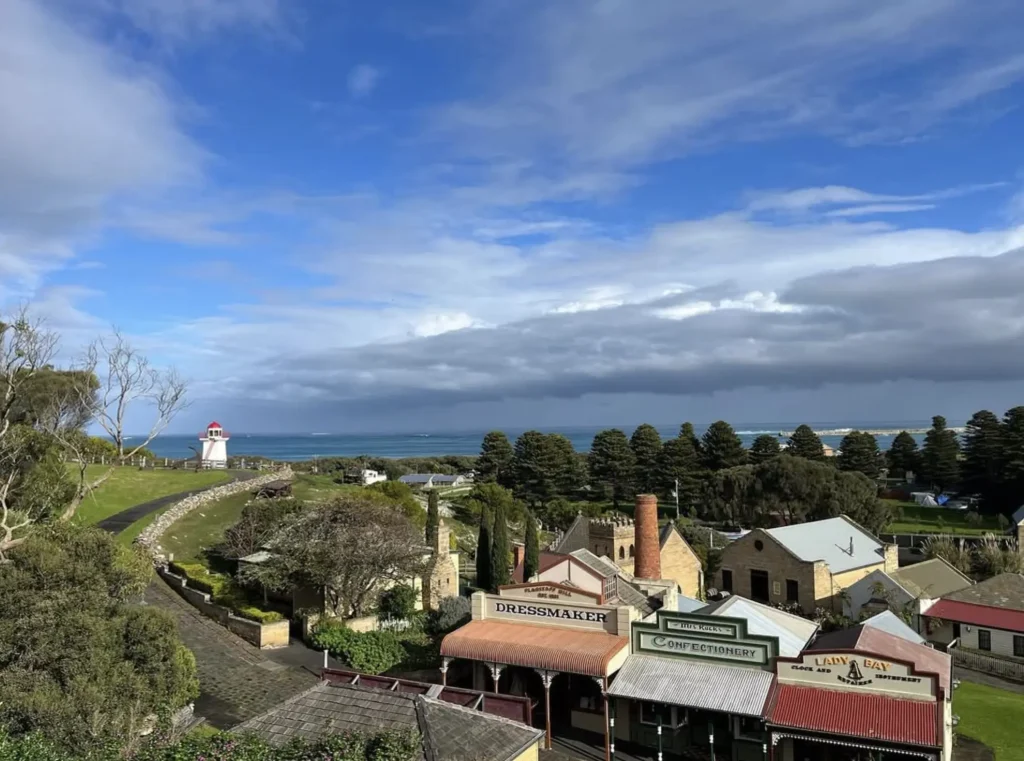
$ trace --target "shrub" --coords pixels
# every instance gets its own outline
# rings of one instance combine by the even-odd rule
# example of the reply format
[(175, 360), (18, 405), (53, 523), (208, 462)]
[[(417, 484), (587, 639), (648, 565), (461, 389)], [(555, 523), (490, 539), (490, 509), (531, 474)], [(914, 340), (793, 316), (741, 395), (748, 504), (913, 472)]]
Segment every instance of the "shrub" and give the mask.
[(417, 592), (412, 586), (402, 584), (393, 587), (383, 592), (379, 597), (378, 609), (382, 618), (394, 620), (406, 620), (412, 617), (415, 612), (415, 606), (417, 599)]
[(284, 616), (280, 613), (276, 611), (264, 611), (258, 608), (251, 606), (241, 606), (233, 608), (233, 612), (240, 617), (263, 624), (267, 624), (279, 622), (284, 620)]
[(965, 523), (969, 526), (975, 527), (980, 525), (983, 519), (980, 514), (974, 511), (969, 511), (965, 516)]
[(1005, 514), (1000, 514), (998, 517), (998, 524), (1001, 531), (1007, 531), (1010, 527), (1010, 521)]
[(440, 635), (450, 632), (468, 622), (471, 617), (471, 602), (469, 598), (457, 596), (450, 596), (442, 599), (436, 610), (429, 612), (427, 620), (427, 631), (434, 635)]
[(370, 674), (380, 674), (403, 662), (406, 654), (398, 638), (394, 633), (386, 631), (377, 631), (361, 633), (352, 631), (336, 620), (327, 620), (317, 624), (312, 635), (313, 644), (319, 649), (326, 649), (335, 657), (357, 671)]
[(233, 579), (226, 575), (212, 572), (199, 563), (182, 563), (172, 562), (168, 565), (172, 571), (186, 577), (189, 587), (209, 594), (213, 603), (227, 608), (240, 617), (260, 623), (272, 623), (284, 620), (284, 616), (277, 611), (264, 611), (252, 604), (246, 591), (235, 583)]

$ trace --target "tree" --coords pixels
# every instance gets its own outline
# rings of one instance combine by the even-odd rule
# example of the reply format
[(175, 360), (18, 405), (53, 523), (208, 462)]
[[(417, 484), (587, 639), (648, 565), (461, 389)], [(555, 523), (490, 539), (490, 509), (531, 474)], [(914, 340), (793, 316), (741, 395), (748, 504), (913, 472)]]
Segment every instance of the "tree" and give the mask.
[(695, 452), (700, 456), (702, 453), (702, 439), (696, 435), (694, 427), (692, 423), (687, 421), (682, 424), (680, 428), (679, 438), (690, 441)]
[(881, 464), (881, 457), (876, 438), (871, 433), (856, 431), (852, 431), (843, 438), (840, 445), (840, 452), (837, 458), (837, 465), (840, 470), (859, 472), (874, 480), (879, 476)]
[(515, 495), (531, 505), (542, 505), (560, 494), (569, 494), (579, 487), (580, 465), (571, 443), (566, 437), (558, 434), (546, 435), (537, 431), (528, 431), (517, 439), (514, 450), (513, 465)]
[(487, 590), (491, 590), (491, 573), (492, 565), (491, 561), (492, 547), (493, 515), (491, 507), (488, 503), (484, 503), (481, 510), (475, 561), (476, 567), (476, 588)]
[(1024, 492), (1024, 407), (1019, 406), (1010, 409), (1004, 415), (1001, 425), (1001, 433), (1002, 451), (1000, 460), (1001, 470), (997, 501), (1000, 509), (1007, 512), (1020, 506)]
[(380, 593), (378, 604), (378, 612), (384, 619), (393, 620), (408, 620), (414, 615), (416, 603), (419, 596), (417, 590), (409, 584), (398, 584)]
[(755, 438), (749, 452), (749, 457), (752, 464), (759, 464), (780, 454), (782, 450), (777, 438), (769, 434), (761, 434)]
[(155, 716), (166, 716), (199, 695), (194, 658), (178, 639), (175, 621), (163, 611), (137, 604), (152, 575), (151, 562), (138, 551), (121, 546), (106, 532), (58, 524), (35, 531), (9, 554), (9, 562), (0, 569), (0, 723), (17, 734), (38, 732), (69, 750), (83, 753), (112, 744), (130, 751), (139, 739), (139, 732)]
[(428, 547), (434, 547), (436, 544), (440, 518), (439, 513), (439, 498), (436, 490), (432, 490), (428, 493), (427, 500), (427, 513), (425, 529), (425, 538)]
[(255, 581), (269, 588), (281, 590), (313, 586), (322, 596), (322, 613), (347, 618), (366, 614), (382, 587), (407, 582), (422, 572), (426, 551), (420, 530), (394, 505), (364, 493), (345, 493), (290, 517), (279, 534), (270, 558), (260, 565), (246, 564), (240, 572), (243, 581)]
[(528, 513), (526, 517), (526, 523), (524, 541), (524, 562), (523, 580), (526, 581), (530, 579), (539, 572), (539, 539), (537, 523), (532, 513)]
[(800, 457), (814, 461), (825, 461), (825, 454), (821, 440), (807, 424), (801, 424), (790, 436), (786, 450), (791, 456)]
[(927, 482), (940, 492), (955, 485), (959, 479), (959, 443), (956, 433), (947, 428), (945, 417), (935, 415), (932, 419), (932, 426), (925, 436), (925, 442), (922, 452), (922, 470)]
[(511, 546), (509, 538), (508, 515), (507, 506), (511, 506), (511, 497), (507, 499), (499, 500), (494, 505), (490, 559), (491, 567), (489, 586), (491, 592), (497, 592), (500, 587), (507, 585), (511, 582), (510, 568)]
[[(966, 425), (964, 436), (962, 471), (962, 489), (968, 493), (981, 495), (987, 509), (997, 506), (1002, 477), (1002, 468), (1004, 456), (1003, 439), (1003, 427), (998, 417), (988, 410), (982, 410), (974, 413)], [(996, 512), (997, 508), (990, 511)]]
[(670, 496), (678, 489), (677, 497), (682, 514), (693, 515), (701, 493), (704, 472), (701, 466), (698, 453), (689, 437), (680, 436), (674, 439), (667, 440), (662, 447), (660, 471), (663, 479), (661, 488)]
[(660, 435), (654, 427), (648, 424), (642, 424), (636, 428), (630, 440), (629, 444), (635, 458), (634, 476), (633, 480), (635, 489), (640, 493), (647, 493), (656, 494), (662, 482), (660, 470), (660, 460), (662, 449), (662, 443)]
[(491, 431), (485, 435), (476, 465), (476, 482), (496, 482), (507, 488), (512, 488), (514, 479), (513, 466), (514, 451), (506, 435), (500, 431)]
[(225, 531), (224, 539), (216, 548), (219, 554), (228, 559), (236, 560), (252, 554), (259, 550), (276, 535), (289, 516), (303, 509), (304, 504), (296, 499), (286, 499), (264, 500), (251, 501), (243, 509), (239, 520)]
[(912, 435), (906, 431), (902, 431), (894, 438), (887, 456), (887, 465), (890, 477), (904, 478), (906, 473), (911, 472), (920, 476), (920, 455), (917, 442)]
[(634, 454), (624, 433), (618, 429), (608, 429), (598, 433), (594, 438), (588, 460), (591, 486), (603, 499), (611, 498), (616, 509), (621, 501), (632, 496), (636, 461)]
[(739, 437), (728, 423), (720, 420), (709, 426), (702, 439), (701, 448), (703, 464), (706, 469), (712, 471), (720, 470), (745, 464), (747, 460), (747, 454)]

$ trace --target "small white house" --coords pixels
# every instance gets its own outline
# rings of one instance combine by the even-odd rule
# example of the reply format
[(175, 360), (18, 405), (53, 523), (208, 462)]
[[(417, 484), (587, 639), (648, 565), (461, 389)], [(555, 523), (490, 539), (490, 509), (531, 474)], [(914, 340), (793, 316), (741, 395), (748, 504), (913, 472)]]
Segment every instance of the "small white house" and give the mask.
[(364, 469), (360, 471), (360, 480), (363, 486), (369, 486), (373, 484), (387, 481), (387, 475), (378, 471), (369, 469)]
[(231, 438), (220, 424), (215, 421), (208, 424), (205, 434), (201, 434), (199, 439), (202, 444), (201, 463), (204, 468), (222, 469), (227, 467), (228, 458), (227, 453), (227, 441)]
[(466, 481), (465, 477), (461, 475), (433, 474), (410, 474), (399, 477), (399, 481), (413, 487), (425, 489), (444, 487), (445, 488), (462, 486)]
[(926, 615), (929, 625), (925, 634), (930, 641), (942, 644), (958, 641), (961, 648), (1017, 659), (1024, 659), (1024, 575), (1013, 573), (1004, 573), (949, 595), (944, 596), (928, 609)]

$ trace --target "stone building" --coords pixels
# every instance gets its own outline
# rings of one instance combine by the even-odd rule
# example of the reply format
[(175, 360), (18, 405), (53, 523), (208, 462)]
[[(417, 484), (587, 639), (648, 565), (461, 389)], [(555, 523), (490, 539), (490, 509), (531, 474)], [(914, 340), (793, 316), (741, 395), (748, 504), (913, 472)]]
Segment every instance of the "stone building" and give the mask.
[(810, 614), (817, 608), (842, 610), (842, 592), (874, 571), (895, 572), (899, 566), (896, 545), (886, 545), (846, 516), (770, 529), (755, 529), (728, 545), (722, 552), (721, 565), (713, 584), (719, 590), (769, 604), (784, 603), (796, 604), (804, 612)]
[(450, 545), (450, 531), (441, 518), (438, 525), (437, 535), (431, 550), (431, 556), (422, 578), (422, 605), (425, 610), (435, 610), (442, 598), (459, 594), (459, 580), (458, 555), (451, 552)]

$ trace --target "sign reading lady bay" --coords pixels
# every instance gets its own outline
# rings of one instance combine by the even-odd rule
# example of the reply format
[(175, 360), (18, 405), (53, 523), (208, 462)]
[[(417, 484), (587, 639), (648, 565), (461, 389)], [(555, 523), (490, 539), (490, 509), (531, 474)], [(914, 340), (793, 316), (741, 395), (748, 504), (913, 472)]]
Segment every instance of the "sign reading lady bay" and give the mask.
[(747, 621), (742, 619), (658, 611), (656, 623), (633, 622), (633, 652), (654, 654), (659, 656), (698, 659), (767, 668), (778, 652), (778, 638), (747, 634)]

